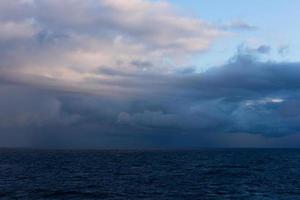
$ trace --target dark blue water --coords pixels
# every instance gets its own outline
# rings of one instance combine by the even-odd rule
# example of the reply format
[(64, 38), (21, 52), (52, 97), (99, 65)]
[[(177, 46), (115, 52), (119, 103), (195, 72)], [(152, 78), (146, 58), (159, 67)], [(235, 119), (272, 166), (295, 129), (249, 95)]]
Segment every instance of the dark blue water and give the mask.
[(174, 151), (60, 151), (14, 150), (0, 150), (0, 199), (131, 199), (147, 199), (151, 200), (170, 199), (174, 200), (185, 199), (273, 199), (286, 199), (295, 200), (300, 199), (300, 150), (256, 150), (237, 149), (233, 150)]

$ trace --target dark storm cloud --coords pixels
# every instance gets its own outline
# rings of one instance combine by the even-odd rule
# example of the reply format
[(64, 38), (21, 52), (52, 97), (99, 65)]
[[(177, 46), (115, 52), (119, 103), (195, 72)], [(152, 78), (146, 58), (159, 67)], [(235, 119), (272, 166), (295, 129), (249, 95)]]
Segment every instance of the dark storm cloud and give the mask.
[[(115, 84), (124, 91), (131, 91), (131, 96), (113, 96), (79, 92), (75, 93), (56, 90), (47, 90), (38, 87), (2, 84), (1, 89), (1, 107), (0, 124), (2, 132), (9, 132), (17, 138), (21, 128), (38, 137), (31, 137), (31, 142), (38, 143), (43, 140), (43, 132), (47, 133), (47, 140), (56, 144), (61, 136), (65, 141), (70, 136), (73, 143), (78, 145), (82, 142), (87, 145), (96, 145), (94, 139), (98, 141), (99, 146), (110, 146), (104, 141), (109, 141), (117, 146), (128, 145), (132, 142), (138, 146), (149, 145), (167, 145), (180, 146), (181, 139), (186, 144), (197, 144), (196, 139), (201, 144), (204, 139), (213, 140), (211, 145), (224, 145), (213, 135), (220, 135), (221, 139), (226, 133), (233, 142), (232, 133), (254, 134), (269, 138), (286, 136), (300, 132), (299, 122), (300, 118), (300, 63), (289, 63), (261, 62), (246, 55), (238, 55), (225, 65), (209, 69), (205, 72), (181, 75), (176, 73), (167, 75), (136, 74), (129, 77), (120, 75), (121, 78), (115, 80)], [(126, 83), (130, 79), (132, 84)]]
[[(298, 106), (299, 91), (300, 83), (298, 75), (300, 71), (299, 63), (286, 63), (260, 62), (247, 56), (239, 55), (226, 65), (211, 69), (203, 73), (182, 76), (177, 74), (160, 76), (138, 75), (140, 76), (133, 85), (137, 87), (141, 86), (144, 91), (138, 91), (139, 96), (131, 97), (116, 104), (124, 106), (115, 117), (116, 127), (120, 124), (142, 131), (144, 127), (148, 131), (158, 132), (167, 128), (176, 133), (191, 132), (200, 134), (207, 131), (216, 132), (240, 132), (261, 134), (267, 136), (275, 136), (289, 134), (298, 132), (299, 128), (297, 122), (299, 115)], [(124, 84), (124, 88), (131, 89), (132, 85)], [(159, 80), (162, 80), (161, 84), (158, 84)], [(155, 87), (156, 83), (160, 87)]]

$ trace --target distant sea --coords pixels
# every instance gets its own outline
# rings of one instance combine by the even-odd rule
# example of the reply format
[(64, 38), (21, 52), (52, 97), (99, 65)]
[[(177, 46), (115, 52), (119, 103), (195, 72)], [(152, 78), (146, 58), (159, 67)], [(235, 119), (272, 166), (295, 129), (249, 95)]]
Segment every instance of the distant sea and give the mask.
[(300, 199), (300, 150), (287, 149), (283, 150), (277, 149), (219, 149), (192, 151), (105, 151), (37, 150), (6, 149), (0, 149), (0, 199), (86, 199), (133, 200), (137, 199), (154, 200), (177, 200), (186, 199), (190, 200), (199, 199), (220, 199), (241, 200), (245, 199), (266, 200), (295, 200)]

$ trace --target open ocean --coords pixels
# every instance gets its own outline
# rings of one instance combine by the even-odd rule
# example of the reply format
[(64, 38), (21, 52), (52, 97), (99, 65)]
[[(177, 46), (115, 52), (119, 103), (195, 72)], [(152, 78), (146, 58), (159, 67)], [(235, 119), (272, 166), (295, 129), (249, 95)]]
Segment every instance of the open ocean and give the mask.
[(153, 200), (210, 199), (236, 199), (241, 200), (246, 199), (269, 200), (295, 200), (300, 199), (300, 150), (258, 149), (224, 149), (189, 151), (93, 151), (41, 150), (1, 149), (0, 154), (0, 199), (101, 199), (118, 200), (126, 199), (130, 200), (141, 199)]

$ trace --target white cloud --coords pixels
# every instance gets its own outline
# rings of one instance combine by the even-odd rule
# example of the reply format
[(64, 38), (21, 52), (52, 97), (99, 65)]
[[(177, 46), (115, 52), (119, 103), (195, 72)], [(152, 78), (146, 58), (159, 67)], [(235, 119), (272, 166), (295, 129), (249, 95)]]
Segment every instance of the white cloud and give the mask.
[[(131, 0), (126, 1), (116, 0), (67, 0), (63, 1), (57, 0), (22, 0), (14, 1), (2, 0), (0, 4), (0, 43), (2, 51), (0, 69), (11, 76), (20, 75), (36, 77), (55, 78), (56, 82), (68, 82), (69, 84), (84, 83), (84, 80), (92, 78), (101, 80), (111, 78), (94, 72), (104, 67), (128, 73), (132, 72), (139, 73), (167, 73), (174, 70), (174, 66), (184, 63), (187, 56), (208, 50), (214, 41), (224, 33), (219, 29), (202, 20), (177, 13), (172, 5), (163, 1)], [(152, 68), (140, 68), (133, 64), (137, 61), (143, 63), (152, 63)], [(15, 39), (22, 39), (22, 41), (15, 41)]]

